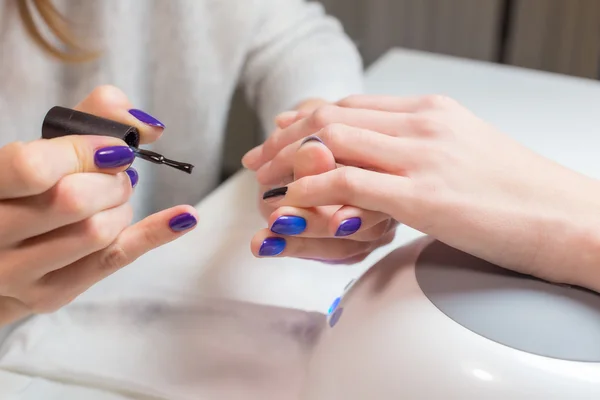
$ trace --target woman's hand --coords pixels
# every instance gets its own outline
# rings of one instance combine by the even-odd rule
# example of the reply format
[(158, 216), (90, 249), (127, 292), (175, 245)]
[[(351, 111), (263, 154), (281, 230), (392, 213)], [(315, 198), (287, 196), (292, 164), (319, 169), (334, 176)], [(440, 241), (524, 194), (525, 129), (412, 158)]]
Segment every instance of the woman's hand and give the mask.
[[(387, 214), (371, 211), (366, 211), (356, 207), (335, 205), (322, 207), (299, 208), (293, 207), (278, 207), (266, 201), (261, 202), (272, 211), (267, 217), (268, 228), (257, 232), (252, 240), (252, 250), (255, 255), (261, 257), (293, 257), (317, 260), (329, 263), (336, 263), (350, 264), (361, 261), (377, 248), (393, 241), (397, 224)], [(332, 152), (320, 142), (315, 140), (310, 140), (305, 142), (294, 155), (294, 180), (331, 171), (337, 167)]]
[[(292, 207), (275, 207), (262, 200), (262, 192), (259, 207), (261, 213), (268, 222), (268, 228), (260, 230), (252, 240), (252, 250), (255, 255), (261, 257), (293, 257), (317, 260), (333, 264), (350, 264), (362, 261), (375, 249), (393, 241), (397, 224), (388, 215), (347, 206), (334, 206), (303, 209)], [(308, 138), (293, 157), (293, 170), (277, 184), (288, 183), (306, 176), (317, 175), (335, 169), (336, 163), (332, 153), (319, 141)], [(276, 118), (278, 128), (275, 135), (294, 123), (311, 115), (313, 111), (326, 103), (321, 100), (309, 100), (301, 104), (296, 111), (285, 112)], [(245, 163), (259, 156), (260, 146), (245, 157)], [(269, 186), (261, 185), (262, 191), (268, 190)]]
[[(197, 223), (193, 208), (186, 206), (180, 206), (153, 215), (129, 228), (132, 212), (128, 200), (138, 179), (137, 172), (129, 167), (135, 155), (123, 141), (108, 137), (80, 136), (67, 136), (49, 140), (42, 139), (28, 143), (12, 143), (0, 148), (0, 259), (0, 326), (30, 314), (53, 311), (68, 303), (92, 285), (154, 248), (173, 240)], [(77, 106), (78, 110), (137, 126), (140, 130), (142, 142), (155, 141), (163, 131), (161, 125), (143, 113), (133, 110), (124, 94), (113, 87), (100, 87)]]
[(265, 199), (278, 206), (307, 208), (343, 204), (390, 215), (397, 220), (461, 250), (502, 266), (552, 281), (578, 285), (600, 291), (600, 185), (595, 181), (561, 166), (529, 150), (476, 117), (453, 100), (439, 96), (403, 99), (399, 98), (359, 96), (347, 99), (334, 106), (319, 109), (308, 118), (294, 123), (262, 148), (264, 163), (257, 173), (261, 182), (276, 182), (293, 170), (293, 160), (303, 137), (312, 132), (330, 149), (337, 162), (345, 166), (319, 175), (308, 176), (265, 194)]

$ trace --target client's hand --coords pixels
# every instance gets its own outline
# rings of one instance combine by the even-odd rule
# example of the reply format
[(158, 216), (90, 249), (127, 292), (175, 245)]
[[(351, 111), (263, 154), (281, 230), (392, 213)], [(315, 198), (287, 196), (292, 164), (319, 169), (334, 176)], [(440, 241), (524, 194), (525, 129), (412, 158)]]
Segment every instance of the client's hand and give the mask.
[(453, 100), (439, 96), (405, 99), (397, 98), (357, 96), (319, 110), (310, 117), (289, 126), (262, 149), (262, 154), (270, 159), (257, 172), (262, 182), (277, 182), (292, 170), (296, 153), (303, 137), (317, 126), (321, 128), (317, 135), (332, 152), (337, 162), (346, 166), (318, 175), (304, 177), (284, 187), (265, 193), (266, 200), (277, 206), (308, 208), (344, 204), (391, 215), (395, 219), (461, 250), (505, 267), (553, 281), (579, 285), (600, 291), (600, 185), (596, 181), (572, 171), (534, 153), (479, 119)]
[[(313, 259), (331, 263), (340, 263), (349, 264), (361, 261), (375, 249), (392, 241), (397, 224), (388, 215), (378, 212), (362, 210), (356, 207), (335, 205), (323, 207), (300, 208), (290, 207), (274, 207), (266, 201), (261, 203), (273, 210), (268, 219), (269, 229), (263, 229), (254, 236), (251, 247), (255, 255), (265, 257), (280, 256)], [(294, 180), (331, 171), (337, 167), (332, 152), (319, 141), (307, 140), (294, 155)]]
[[(42, 139), (27, 143), (12, 143), (0, 148), (0, 260), (0, 326), (34, 313), (50, 312), (68, 303), (92, 285), (133, 261), (146, 252), (173, 240), (190, 230), (196, 223), (195, 210), (188, 206), (179, 206), (155, 214), (130, 227), (132, 211), (128, 201), (138, 180), (137, 172), (129, 167), (134, 160), (134, 153), (123, 141), (109, 137), (72, 135), (48, 140)], [(137, 126), (143, 143), (153, 142), (162, 134), (162, 125), (147, 114), (134, 110), (124, 94), (114, 87), (100, 87), (77, 106), (78, 110)]]
[[(274, 185), (283, 185), (305, 176), (320, 174), (336, 168), (335, 159), (329, 150), (317, 141), (308, 141), (294, 156), (294, 162), (278, 182), (261, 182), (261, 197), (259, 201), (259, 210), (268, 223), (269, 229), (263, 229), (255, 235), (252, 241), (252, 250), (255, 255), (264, 257), (283, 256), (313, 259), (329, 263), (340, 263), (349, 264), (361, 261), (375, 249), (392, 241), (397, 223), (388, 216), (380, 213), (366, 212), (357, 208), (337, 206), (306, 209), (298, 209), (291, 207), (277, 208), (262, 200), (262, 193)], [(323, 99), (310, 99), (303, 102), (293, 111), (283, 113), (276, 118), (277, 129), (271, 136), (277, 137), (289, 126), (308, 117), (317, 109), (327, 104)], [(243, 161), (244, 165), (251, 169), (253, 165), (262, 165), (262, 146), (258, 146), (246, 154)]]

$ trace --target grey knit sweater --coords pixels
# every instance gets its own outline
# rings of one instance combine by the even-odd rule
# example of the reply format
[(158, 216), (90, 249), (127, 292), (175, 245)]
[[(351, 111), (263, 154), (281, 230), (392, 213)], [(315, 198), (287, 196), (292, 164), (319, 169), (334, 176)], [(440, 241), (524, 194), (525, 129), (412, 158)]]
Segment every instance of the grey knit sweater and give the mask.
[(45, 112), (53, 105), (73, 106), (97, 85), (112, 84), (124, 89), (135, 106), (155, 116), (167, 126), (165, 134), (153, 148), (172, 157), (196, 164), (193, 176), (137, 161), (135, 165), (140, 172), (140, 182), (133, 199), (137, 219), (155, 210), (182, 203), (195, 204), (218, 183), (225, 124), (231, 98), (237, 85), (242, 85), (250, 102), (256, 109), (266, 132), (271, 129), (274, 116), (307, 98), (318, 97), (333, 100), (362, 90), (362, 65), (357, 52), (337, 21), (326, 16), (321, 6), (300, 0), (106, 0), (98, 1), (60, 0), (55, 2), (83, 37), (104, 52), (100, 60), (80, 65), (66, 65), (47, 56), (35, 46), (25, 33), (12, 0), (0, 1), (0, 146), (18, 140), (32, 140), (40, 136), (40, 125)]

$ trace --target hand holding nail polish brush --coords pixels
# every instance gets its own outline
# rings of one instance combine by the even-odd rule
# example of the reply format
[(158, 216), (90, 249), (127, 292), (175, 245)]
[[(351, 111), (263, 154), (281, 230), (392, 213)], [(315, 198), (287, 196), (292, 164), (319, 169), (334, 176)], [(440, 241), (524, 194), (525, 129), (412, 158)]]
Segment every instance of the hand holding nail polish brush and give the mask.
[(49, 110), (44, 120), (42, 127), (42, 138), (49, 139), (70, 135), (83, 135), (106, 136), (115, 137), (123, 140), (128, 144), (138, 158), (157, 164), (163, 164), (187, 173), (191, 175), (194, 165), (169, 159), (158, 153), (143, 149), (139, 149), (140, 135), (137, 128), (114, 121), (72, 109), (56, 106)]
[[(190, 172), (191, 168), (163, 158), (158, 154), (137, 149), (139, 142), (154, 142), (162, 126), (132, 108), (124, 93), (113, 87), (102, 87), (95, 90), (77, 105), (77, 110), (53, 108), (44, 121), (42, 140), (9, 143), (0, 147), (0, 257), (0, 327), (33, 314), (51, 312), (69, 303), (88, 288), (152, 250), (180, 237), (193, 229), (197, 223), (197, 211), (189, 205), (178, 205), (147, 216), (132, 225), (134, 188), (138, 180), (138, 173), (130, 166), (136, 157), (143, 157)], [(86, 114), (92, 113), (129, 122), (127, 112), (151, 127), (134, 127)]]

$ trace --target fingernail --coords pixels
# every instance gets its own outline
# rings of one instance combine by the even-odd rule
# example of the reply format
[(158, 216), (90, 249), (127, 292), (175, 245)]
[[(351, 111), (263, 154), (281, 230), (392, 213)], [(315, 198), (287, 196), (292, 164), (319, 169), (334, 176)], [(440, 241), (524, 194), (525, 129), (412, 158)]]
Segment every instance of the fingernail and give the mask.
[(173, 231), (178, 232), (184, 231), (189, 229), (193, 227), (197, 224), (197, 220), (192, 214), (188, 213), (184, 213), (176, 216), (172, 218), (169, 222), (169, 226)]
[(314, 141), (319, 143), (324, 144), (324, 143), (319, 137), (315, 136), (307, 136), (301, 143), (301, 147), (305, 144), (309, 142)]
[(285, 187), (281, 187), (275, 188), (265, 192), (263, 195), (263, 200), (266, 200), (278, 197), (282, 197), (286, 195), (288, 189), (287, 186), (283, 186)]
[(337, 308), (331, 316), (330, 319), (329, 324), (332, 329), (338, 322), (343, 312), (343, 308), (341, 307), (339, 308)]
[(297, 235), (305, 231), (307, 224), (306, 220), (304, 218), (296, 216), (281, 216), (276, 219), (271, 228), (272, 232), (283, 235)]
[(259, 256), (268, 257), (276, 256), (280, 254), (284, 251), (286, 245), (286, 241), (284, 238), (276, 237), (269, 237), (264, 240), (259, 250)]
[(129, 177), (131, 182), (132, 187), (134, 187), (137, 185), (139, 178), (138, 171), (131, 167), (125, 171)]
[(359, 217), (354, 217), (345, 220), (341, 222), (335, 235), (337, 237), (343, 237), (351, 235), (355, 233), (361, 228), (362, 222)]
[(162, 122), (150, 115), (145, 112), (138, 109), (131, 109), (130, 108), (129, 113), (140, 121), (150, 126), (162, 128), (165, 128), (165, 126)]
[(135, 160), (135, 154), (131, 148), (126, 146), (113, 146), (100, 149), (96, 151), (94, 158), (95, 165), (100, 168), (114, 168), (129, 165)]
[(328, 313), (329, 315), (333, 313), (337, 308), (341, 301), (341, 298), (339, 297), (337, 297), (330, 306), (328, 310)]

